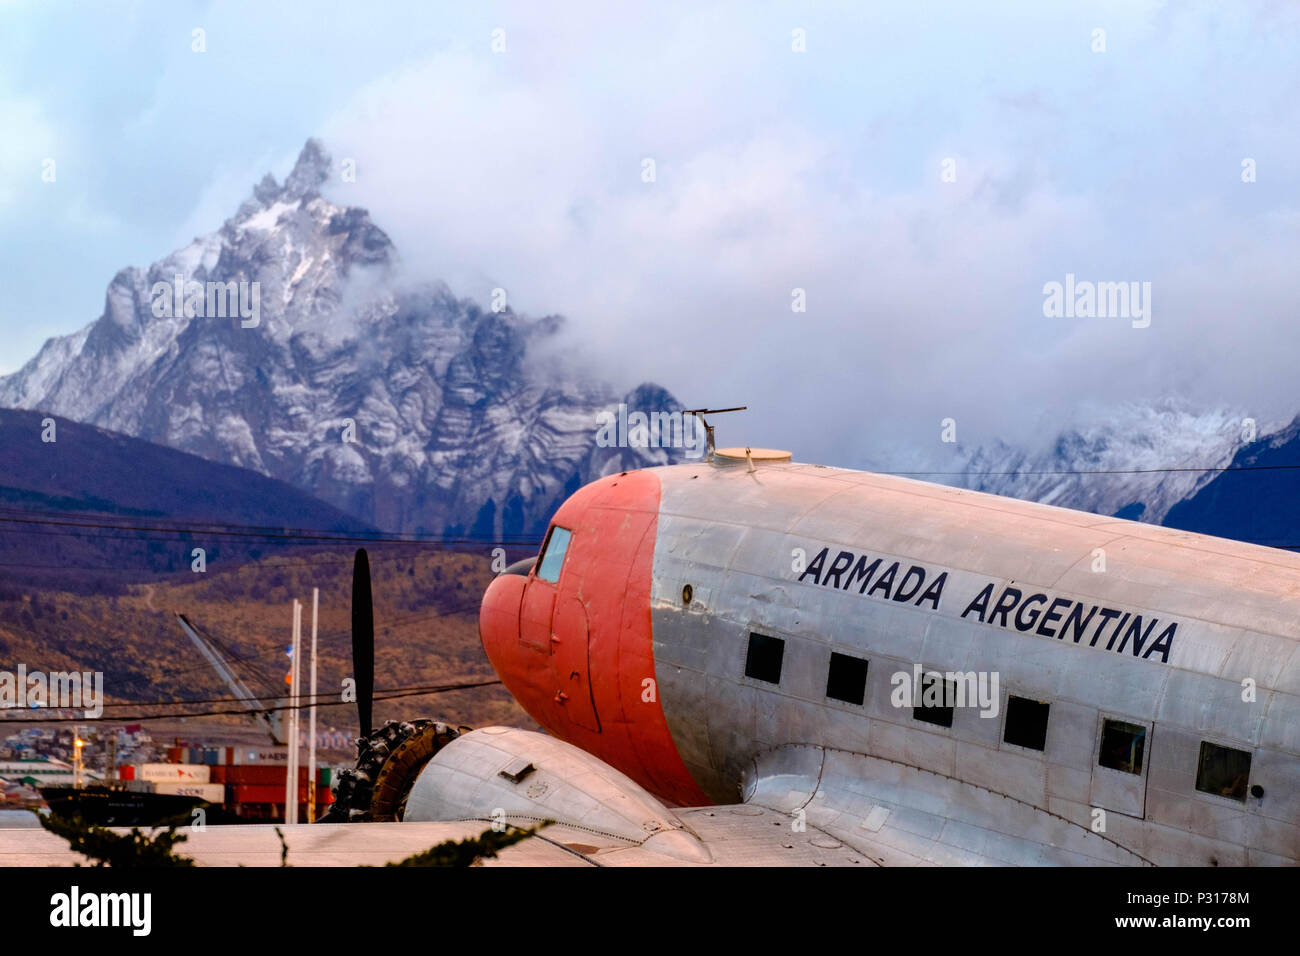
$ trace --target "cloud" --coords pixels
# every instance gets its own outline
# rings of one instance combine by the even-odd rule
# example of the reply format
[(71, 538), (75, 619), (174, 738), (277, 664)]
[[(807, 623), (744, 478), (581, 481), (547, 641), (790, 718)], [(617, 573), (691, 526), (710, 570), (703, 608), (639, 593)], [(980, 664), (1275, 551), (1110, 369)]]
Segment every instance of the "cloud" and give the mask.
[(4, 95), (0, 92), (0, 129), (4, 130), (4, 136), (0, 138), (0, 209), (14, 202), (26, 191), (40, 188), (43, 160), (57, 155), (57, 135), (35, 98)]
[[(998, 14), (955, 4), (939, 15), (901, 4), (867, 11), (857, 4), (612, 7), (503, 5), (314, 20), (294, 43), (289, 14), (208, 11), (209, 59), (190, 57), (173, 22), (166, 60), (140, 115), (183, 116), (191, 73), (225, 118), (237, 102), (243, 135), (228, 138), (186, 122), (187, 148), (153, 154), (150, 173), (203, 168), (207, 189), (175, 206), (169, 242), (216, 227), (273, 157), (282, 176), (308, 116), (338, 162), (355, 159), (358, 181), (328, 186), (334, 200), (364, 206), (394, 241), (411, 276), (446, 280), (455, 292), (485, 301), (500, 286), (518, 311), (568, 315), (568, 346), (622, 386), (657, 380), (688, 404), (750, 404), (751, 412), (719, 423), (721, 440), (791, 447), (803, 459), (887, 467), (903, 456), (938, 453), (939, 419), (957, 417), (965, 440), (1047, 441), (1077, 410), (1173, 395), (1271, 420), (1297, 411), (1289, 373), (1300, 357), (1294, 322), (1300, 141), (1293, 56), (1298, 16), (1273, 4), (1248, 5), (1228, 21), (1210, 7), (1118, 2), (1061, 10), (1031, 3)], [(1042, 286), (1072, 273), (1085, 280), (1152, 282), (1155, 314), (1148, 330), (1121, 320), (1044, 318)], [(148, 190), (123, 163), (113, 171), (123, 195)], [(144, 119), (130, 128), (134, 142), (168, 134)], [(1240, 182), (1240, 161), (1257, 160), (1259, 182)], [(1107, 53), (1090, 52), (1091, 30), (1106, 27)], [(806, 29), (808, 53), (791, 50), (792, 28)], [(793, 289), (805, 290), (807, 312), (791, 312)], [(492, 53), (492, 30), (505, 30), (506, 52)], [(944, 160), (955, 160), (956, 183), (941, 180)], [(219, 157), (192, 144), (219, 141)]]
[[(940, 417), (957, 416), (969, 437), (1043, 441), (1080, 405), (1152, 399), (1171, 393), (1270, 416), (1291, 398), (1283, 369), (1300, 356), (1286, 325), (1297, 282), (1284, 261), (1297, 252), (1290, 214), (1243, 207), (1235, 157), (1208, 171), (1182, 158), (1199, 136), (1194, 119), (1170, 116), (1164, 106), (1208, 95), (1207, 111), (1220, 111), (1209, 82), (1187, 73), (1188, 90), (1154, 92), (1169, 101), (1119, 112), (1120, 126), (1158, 118), (1165, 139), (1111, 135), (1125, 78), (1079, 93), (1086, 62), (1037, 87), (1018, 74), (980, 94), (952, 91), (968, 113), (947, 130), (927, 116), (898, 116), (899, 99), (929, 99), (930, 89), (886, 90), (840, 115), (786, 109), (789, 80), (773, 74), (790, 55), (778, 33), (710, 39), (707, 60), (694, 59), (697, 23), (651, 41), (592, 83), (592, 62), (565, 61), (571, 70), (523, 70), (509, 60), (525, 43), (513, 35), (504, 57), (480, 48), (436, 55), (375, 80), (335, 114), (323, 132), (337, 154), (357, 158), (359, 182), (333, 186), (334, 198), (368, 206), (412, 267), (482, 300), (504, 286), (517, 310), (564, 312), (571, 320), (571, 345), (627, 384), (648, 378), (669, 386), (688, 404), (750, 404), (749, 416), (726, 426), (745, 441), (793, 446), (803, 458), (889, 462), (892, 447), (934, 445)], [(1041, 286), (1069, 272), (1085, 280), (1153, 282), (1153, 327), (1140, 331), (1121, 319), (1046, 319)], [(1154, 181), (1106, 180), (1127, 161)], [(890, 173), (890, 153), (907, 153), (910, 170)], [(941, 162), (956, 159), (957, 182), (941, 182)], [(806, 290), (807, 313), (790, 311), (794, 289)], [(655, 160), (655, 182), (641, 180), (646, 158)], [(1149, 68), (1120, 63), (1120, 76)]]

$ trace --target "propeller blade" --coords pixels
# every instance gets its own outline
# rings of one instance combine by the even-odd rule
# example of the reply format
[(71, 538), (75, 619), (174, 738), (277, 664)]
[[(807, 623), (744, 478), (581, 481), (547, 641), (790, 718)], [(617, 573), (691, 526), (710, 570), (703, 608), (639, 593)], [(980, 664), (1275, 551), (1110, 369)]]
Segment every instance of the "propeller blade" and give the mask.
[(361, 738), (368, 738), (372, 729), (372, 711), (374, 687), (374, 630), (370, 572), (367, 551), (363, 548), (356, 551), (352, 597), (352, 646), (354, 673), (357, 686), (357, 702)]

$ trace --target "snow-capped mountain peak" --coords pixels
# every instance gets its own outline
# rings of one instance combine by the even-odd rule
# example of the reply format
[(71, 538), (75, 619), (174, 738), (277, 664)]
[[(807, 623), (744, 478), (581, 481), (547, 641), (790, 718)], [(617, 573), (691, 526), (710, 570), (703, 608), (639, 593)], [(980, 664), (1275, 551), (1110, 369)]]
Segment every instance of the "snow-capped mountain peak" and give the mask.
[[(1213, 469), (1225, 467), (1253, 435), (1242, 413), (1224, 408), (1198, 409), (1178, 399), (1169, 398), (1146, 404), (1128, 402), (1109, 407), (1080, 410), (1074, 424), (1056, 434), (1044, 450), (1016, 448), (998, 440), (967, 453), (953, 482), (972, 489), (1159, 524), (1174, 505), (1194, 494), (1214, 477)], [(1255, 424), (1253, 434), (1262, 435), (1278, 427), (1275, 423)]]
[[(617, 404), (621, 392), (585, 373), (560, 381), (539, 373), (529, 347), (556, 334), (563, 320), (486, 311), (437, 282), (409, 289), (396, 286), (394, 245), (363, 209), (341, 206), (321, 196), (331, 161), (319, 142), (309, 140), (282, 186), (267, 174), (226, 223), (146, 268), (122, 269), (109, 285), (103, 315), (79, 333), (49, 340), (24, 368), (0, 380), (0, 406), (40, 409), (287, 480), (368, 521), (391, 530), (475, 529), (484, 536), (533, 534), (567, 492), (610, 467), (638, 467), (667, 461), (671, 452), (656, 448), (600, 448), (596, 414)], [(663, 390), (647, 385), (627, 400), (657, 403), (644, 411), (679, 409)]]

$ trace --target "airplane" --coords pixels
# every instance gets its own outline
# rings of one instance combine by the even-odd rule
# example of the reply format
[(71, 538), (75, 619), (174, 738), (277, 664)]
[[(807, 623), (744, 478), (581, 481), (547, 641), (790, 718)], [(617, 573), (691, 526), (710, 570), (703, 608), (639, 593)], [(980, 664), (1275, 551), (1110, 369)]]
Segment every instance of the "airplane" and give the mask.
[(553, 823), (533, 839), (597, 864), (1295, 866), (1300, 860), (1300, 558), (1286, 551), (893, 476), (794, 462), (788, 452), (749, 448), (714, 449), (710, 432), (708, 455), (702, 461), (613, 474), (581, 487), (556, 511), (539, 554), (506, 568), (485, 590), (478, 621), (483, 648), (504, 685), (546, 733), (503, 727), (459, 730), (437, 721), (389, 724), (365, 771), (341, 784), (334, 820), (490, 821), (499, 827)]

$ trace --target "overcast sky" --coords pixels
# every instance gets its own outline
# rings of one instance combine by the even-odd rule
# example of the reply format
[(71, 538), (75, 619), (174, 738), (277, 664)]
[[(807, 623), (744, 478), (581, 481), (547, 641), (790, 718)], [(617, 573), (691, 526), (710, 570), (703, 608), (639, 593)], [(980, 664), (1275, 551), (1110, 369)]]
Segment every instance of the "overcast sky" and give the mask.
[[(48, 336), (73, 332), (100, 314), (107, 282), (124, 265), (144, 266), (222, 223), (267, 169), (283, 178), (307, 136), (320, 136), (337, 163), (355, 158), (358, 181), (326, 187), (333, 200), (368, 207), (414, 277), (440, 278), (481, 303), (500, 285), (518, 312), (566, 314), (573, 345), (620, 387), (656, 380), (689, 406), (749, 404), (744, 420), (719, 421), (720, 439), (791, 448), (804, 460), (887, 467), (937, 445), (941, 418), (955, 417), (962, 440), (1042, 441), (1085, 406), (1170, 397), (1276, 420), (1300, 412), (1295, 370), (1300, 359), (1300, 69), (1300, 13), (1292, 2), (1165, 5), (1134, 0), (1096, 4), (869, 3), (607, 4), (331, 4), (29, 3), (0, 0), (0, 250), (3, 254), (0, 372), (20, 367)], [(1045, 318), (1043, 286), (1071, 273), (1081, 280), (1151, 282), (1150, 327), (1119, 318)], [(805, 289), (807, 312), (792, 312), (793, 289)], [(56, 160), (56, 182), (41, 181), (44, 159)], [(1243, 182), (1243, 160), (1254, 160), (1256, 182)], [(192, 51), (194, 29), (203, 29), (206, 52)]]

